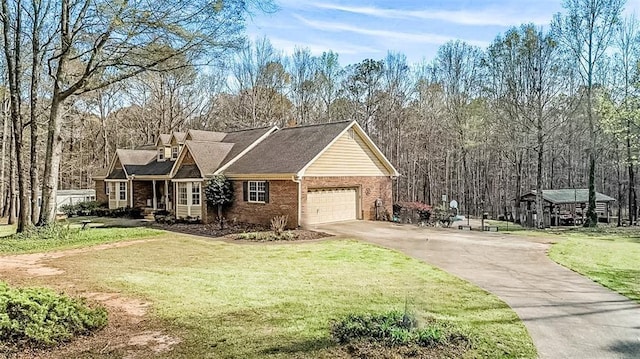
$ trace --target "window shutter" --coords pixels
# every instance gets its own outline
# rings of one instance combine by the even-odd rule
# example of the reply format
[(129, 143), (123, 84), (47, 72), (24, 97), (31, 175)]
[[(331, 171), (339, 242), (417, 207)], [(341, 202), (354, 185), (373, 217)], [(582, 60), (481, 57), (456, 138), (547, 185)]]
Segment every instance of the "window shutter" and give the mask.
[(243, 201), (247, 202), (248, 200), (248, 183), (249, 182), (245, 181), (242, 183), (243, 189)]
[(265, 203), (269, 203), (269, 182), (267, 181), (265, 181)]

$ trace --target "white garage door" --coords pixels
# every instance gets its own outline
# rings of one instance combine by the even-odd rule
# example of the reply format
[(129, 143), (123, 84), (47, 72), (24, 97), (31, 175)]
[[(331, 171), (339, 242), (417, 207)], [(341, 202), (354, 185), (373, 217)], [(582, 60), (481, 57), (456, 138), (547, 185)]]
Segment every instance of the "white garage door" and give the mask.
[(357, 192), (355, 188), (342, 188), (338, 189), (310, 189), (307, 195), (307, 224), (316, 224), (352, 220), (357, 219)]

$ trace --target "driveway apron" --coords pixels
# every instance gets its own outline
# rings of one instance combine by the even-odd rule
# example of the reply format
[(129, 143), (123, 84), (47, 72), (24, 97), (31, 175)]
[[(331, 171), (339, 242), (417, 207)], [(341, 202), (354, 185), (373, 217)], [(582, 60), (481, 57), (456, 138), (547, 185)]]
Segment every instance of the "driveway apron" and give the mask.
[(523, 321), (531, 336), (541, 358), (589, 358), (600, 359), (613, 358), (640, 359), (640, 305), (586, 278), (551, 261), (546, 255), (551, 241), (537, 238), (527, 238), (511, 235), (420, 228), (412, 225), (402, 225), (380, 222), (354, 221), (322, 225), (318, 229), (332, 234), (358, 238), (381, 246), (400, 251), (410, 256), (424, 261), (471, 282), (496, 295), (512, 307)]

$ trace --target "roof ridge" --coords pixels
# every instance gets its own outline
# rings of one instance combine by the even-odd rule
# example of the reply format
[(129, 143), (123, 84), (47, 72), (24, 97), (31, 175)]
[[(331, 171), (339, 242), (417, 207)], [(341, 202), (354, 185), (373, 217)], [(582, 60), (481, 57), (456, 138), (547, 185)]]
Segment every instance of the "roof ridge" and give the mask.
[(344, 121), (329, 122), (312, 124), (300, 126), (296, 126), (280, 128), (279, 131), (290, 129), (296, 129), (313, 127), (330, 125), (343, 124), (350, 123), (354, 121), (355, 120), (342, 120)]
[[(250, 128), (238, 130), (231, 131), (225, 132), (221, 132), (223, 133), (227, 133), (227, 134), (231, 133), (235, 133), (247, 131), (264, 129), (271, 128), (272, 128), (276, 125), (269, 125), (271, 126), (266, 126)], [(216, 132), (218, 131), (213, 131)]]

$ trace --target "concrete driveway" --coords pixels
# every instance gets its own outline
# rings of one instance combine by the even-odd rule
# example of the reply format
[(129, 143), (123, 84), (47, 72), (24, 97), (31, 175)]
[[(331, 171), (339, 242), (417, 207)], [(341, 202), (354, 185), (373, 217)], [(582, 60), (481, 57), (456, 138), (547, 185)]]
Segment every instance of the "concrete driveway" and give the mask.
[(598, 284), (551, 261), (545, 254), (551, 242), (540, 238), (529, 238), (493, 233), (465, 232), (452, 229), (434, 229), (380, 222), (356, 221), (323, 225), (317, 229), (333, 234), (357, 238), (395, 250), (424, 261), (469, 281), (495, 294), (511, 306), (523, 321), (531, 336), (541, 358), (592, 358), (596, 359), (615, 358), (635, 359), (640, 358), (640, 306), (622, 296), (607, 289)]

